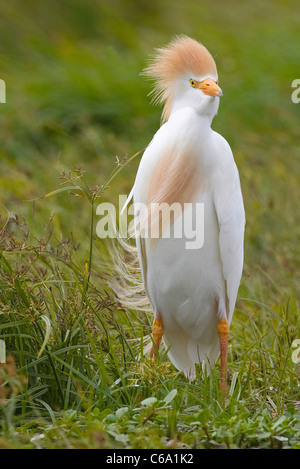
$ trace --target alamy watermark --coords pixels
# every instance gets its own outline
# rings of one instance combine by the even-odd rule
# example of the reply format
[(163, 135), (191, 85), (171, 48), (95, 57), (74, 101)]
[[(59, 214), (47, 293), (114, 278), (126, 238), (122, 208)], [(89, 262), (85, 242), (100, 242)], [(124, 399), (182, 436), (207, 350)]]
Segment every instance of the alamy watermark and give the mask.
[(2, 339), (0, 339), (0, 363), (6, 363), (6, 345), (4, 340)]
[[(198, 249), (204, 246), (204, 203), (174, 203), (170, 205), (166, 203), (152, 203), (148, 205), (141, 203), (134, 203), (127, 208), (125, 204), (127, 197), (121, 194), (119, 197), (118, 233), (116, 229), (117, 223), (117, 211), (115, 206), (110, 203), (103, 203), (99, 204), (96, 210), (96, 214), (101, 217), (96, 226), (96, 233), (99, 238), (115, 238), (118, 236), (124, 239), (134, 233), (136, 237), (156, 239), (163, 238), (169, 238), (184, 239), (186, 249)], [(129, 221), (128, 216), (134, 217)], [(121, 212), (120, 207), (125, 207)]]
[(293, 103), (298, 104), (300, 101), (300, 79), (294, 79), (291, 85), (292, 88), (296, 88), (295, 89), (292, 93), (291, 98)]
[(0, 79), (0, 103), (6, 103), (6, 85), (4, 80)]
[(298, 364), (300, 363), (300, 339), (295, 339), (292, 344), (292, 348), (296, 348), (295, 349), (292, 353), (292, 359), (293, 363)]

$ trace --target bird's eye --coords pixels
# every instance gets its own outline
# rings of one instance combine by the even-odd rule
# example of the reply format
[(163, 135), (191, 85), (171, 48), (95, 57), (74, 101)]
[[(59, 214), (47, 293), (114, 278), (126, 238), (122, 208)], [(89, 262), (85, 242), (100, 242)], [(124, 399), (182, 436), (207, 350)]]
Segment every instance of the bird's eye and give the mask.
[(195, 87), (196, 86), (196, 82), (192, 79), (190, 79), (190, 83), (192, 87)]

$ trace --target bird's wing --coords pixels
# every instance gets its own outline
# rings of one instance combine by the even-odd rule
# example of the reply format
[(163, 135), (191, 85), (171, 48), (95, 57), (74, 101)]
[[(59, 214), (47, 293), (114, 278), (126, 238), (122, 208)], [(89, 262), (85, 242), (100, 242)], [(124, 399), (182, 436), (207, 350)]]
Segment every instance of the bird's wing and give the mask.
[[(160, 135), (163, 135), (166, 124), (160, 128), (147, 147), (142, 157), (137, 173), (134, 185), (124, 207), (128, 204), (131, 198), (133, 197), (135, 220), (139, 211), (139, 204), (147, 206), (147, 190), (149, 181), (158, 160), (160, 156), (164, 151), (168, 143), (167, 139), (161, 139)], [(137, 250), (144, 286), (151, 303), (151, 300), (147, 286), (147, 260), (148, 240), (140, 233), (136, 233), (136, 242)]]
[[(138, 231), (135, 224), (135, 235), (137, 251), (144, 287), (151, 303), (147, 286), (147, 249), (149, 248), (147, 240), (143, 234), (142, 230)], [(143, 220), (143, 218), (138, 218), (140, 217), (139, 208), (139, 204), (145, 204), (147, 207), (146, 200), (147, 202), (145, 190), (147, 186), (147, 183), (145, 178), (145, 174), (147, 174), (147, 171), (143, 171), (139, 174), (138, 172), (133, 191), (134, 215), (135, 223), (140, 223), (136, 220)]]
[(220, 252), (223, 268), (223, 273), (226, 284), (227, 302), (227, 315), (230, 322), (233, 313), (243, 268), (245, 216), (243, 201), (238, 171), (235, 164), (232, 159), (232, 169), (219, 186), (214, 195), (214, 201), (219, 227), (219, 242)]

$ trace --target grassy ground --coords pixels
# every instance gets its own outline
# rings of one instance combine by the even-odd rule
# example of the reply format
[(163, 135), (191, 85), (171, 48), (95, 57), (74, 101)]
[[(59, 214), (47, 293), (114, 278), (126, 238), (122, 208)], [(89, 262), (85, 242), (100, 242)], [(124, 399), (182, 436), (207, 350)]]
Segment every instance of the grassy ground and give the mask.
[[(299, 1), (286, 1), (221, 2), (165, 1), (53, 1), (45, 2), (13, 0), (0, 5), (0, 78), (6, 81), (6, 104), (0, 104), (0, 195), (1, 199), (0, 308), (0, 332), (7, 349), (7, 363), (0, 368), (1, 448), (215, 448), (300, 448), (300, 405), (299, 366), (293, 358), (293, 340), (300, 339), (298, 286), (300, 280), (299, 215), (298, 206), (300, 175), (299, 133), (299, 106), (291, 101), (291, 82), (299, 76)], [(115, 301), (107, 282), (111, 279), (110, 243), (96, 238), (96, 205), (101, 201), (118, 202), (118, 195), (129, 193), (140, 156), (109, 180), (109, 175), (118, 169), (115, 157), (129, 157), (146, 146), (159, 124), (160, 110), (152, 107), (147, 97), (151, 85), (139, 76), (149, 53), (178, 33), (188, 34), (203, 42), (215, 56), (224, 97), (213, 125), (231, 144), (240, 172), (247, 217), (244, 274), (231, 331), (229, 361), (229, 395), (225, 410), (218, 402), (219, 365), (208, 378), (199, 369), (196, 382), (190, 383), (171, 366), (163, 350), (154, 366), (143, 353), (142, 339), (150, 333), (152, 318), (142, 312), (123, 309)], [(34, 200), (52, 191), (57, 191), (50, 197)]]

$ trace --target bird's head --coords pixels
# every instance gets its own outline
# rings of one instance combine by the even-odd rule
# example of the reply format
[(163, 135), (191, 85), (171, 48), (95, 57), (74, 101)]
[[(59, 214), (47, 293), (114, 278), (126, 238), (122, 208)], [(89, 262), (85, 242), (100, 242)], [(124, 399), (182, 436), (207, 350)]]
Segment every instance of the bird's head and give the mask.
[(212, 119), (218, 110), (219, 102), (219, 97), (223, 95), (218, 83), (218, 77), (216, 65), (212, 56), (204, 46), (195, 40), (183, 35), (177, 37), (167, 46), (163, 48), (157, 49), (156, 54), (152, 57), (149, 65), (144, 71), (144, 75), (155, 80), (155, 85), (152, 94), (154, 103), (164, 103), (164, 108), (162, 116), (163, 123), (168, 119), (172, 109), (179, 109), (183, 107), (189, 106), (195, 109), (197, 113), (208, 114)]

